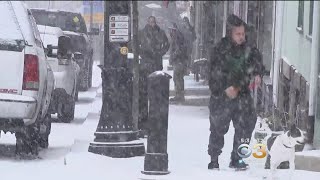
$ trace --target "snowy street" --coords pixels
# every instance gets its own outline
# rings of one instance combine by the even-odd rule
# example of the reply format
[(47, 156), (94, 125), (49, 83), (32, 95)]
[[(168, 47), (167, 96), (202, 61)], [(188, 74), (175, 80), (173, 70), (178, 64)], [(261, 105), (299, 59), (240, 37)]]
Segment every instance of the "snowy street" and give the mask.
[[(15, 143), (15, 138), (13, 134), (2, 134), (1, 139), (0, 151), (1, 157), (0, 165), (1, 173), (1, 179), (26, 179), (40, 180), (44, 179), (48, 180), (65, 179), (113, 179), (125, 180), (132, 179), (155, 179), (159, 180), (166, 179), (178, 180), (199, 179), (203, 180), (222, 179), (261, 179), (266, 172), (262, 167), (265, 160), (257, 161), (251, 159), (247, 162), (251, 165), (249, 170), (244, 172), (235, 172), (228, 168), (234, 130), (231, 126), (225, 138), (225, 145), (220, 160), (221, 171), (211, 171), (207, 170), (207, 165), (209, 161), (209, 157), (207, 154), (207, 148), (209, 132), (208, 107), (176, 106), (170, 105), (169, 119), (168, 142), (169, 168), (170, 174), (165, 176), (149, 176), (141, 174), (144, 164), (144, 157), (137, 157), (125, 159), (114, 159), (107, 157), (94, 154), (88, 152), (89, 143), (93, 141), (95, 131), (99, 118), (99, 113), (101, 106), (101, 83), (100, 70), (95, 62), (93, 78), (94, 76), (93, 87), (89, 91), (80, 93), (79, 100), (76, 107), (76, 113), (75, 120), (71, 124), (59, 123), (53, 123), (49, 141), (49, 149), (40, 151), (41, 159), (33, 160), (17, 160), (14, 155)], [(320, 173), (304, 171), (295, 171), (293, 179), (298, 180), (304, 178), (310, 180), (319, 179)], [(285, 179), (286, 175), (286, 170), (281, 170), (279, 174), (280, 180)]]

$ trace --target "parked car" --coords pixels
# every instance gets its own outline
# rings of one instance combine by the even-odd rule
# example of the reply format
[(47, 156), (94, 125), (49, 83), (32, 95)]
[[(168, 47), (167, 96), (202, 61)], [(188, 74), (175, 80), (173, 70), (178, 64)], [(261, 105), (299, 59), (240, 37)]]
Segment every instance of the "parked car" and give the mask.
[(54, 77), (53, 72), (47, 60), (41, 39), (34, 19), (30, 12), (21, 1), (0, 1), (0, 57), (1, 61), (0, 70), (1, 74), (0, 79), (0, 131), (15, 133), (16, 139), (16, 153), (21, 155), (28, 154), (38, 155), (38, 147), (48, 148), (48, 141), (51, 128), (50, 114), (48, 114), (48, 109), (50, 105), (52, 92), (54, 87)]
[[(72, 56), (65, 59), (58, 57), (57, 50), (59, 37), (63, 37), (64, 35), (61, 29), (57, 27), (54, 27), (38, 25), (38, 28), (40, 32), (41, 38), (45, 47), (47, 51), (48, 61), (53, 71), (55, 79), (55, 89), (54, 89), (50, 112), (52, 114), (58, 113), (58, 118), (63, 122), (71, 122), (74, 118), (75, 103), (78, 99), (78, 77), (80, 72), (80, 68), (76, 61), (83, 61), (83, 57), (79, 54), (75, 54)], [(63, 107), (71, 111), (66, 112), (66, 111), (58, 108)]]
[(92, 82), (93, 50), (90, 40), (88, 36), (87, 28), (84, 20), (81, 14), (77, 13), (64, 11), (43, 9), (31, 9), (33, 15), (38, 25), (41, 25), (61, 28), (64, 34), (70, 37), (72, 42), (72, 49), (73, 53), (82, 54), (84, 61), (76, 61), (80, 67), (79, 84), (79, 90), (84, 91), (88, 90), (92, 86)]

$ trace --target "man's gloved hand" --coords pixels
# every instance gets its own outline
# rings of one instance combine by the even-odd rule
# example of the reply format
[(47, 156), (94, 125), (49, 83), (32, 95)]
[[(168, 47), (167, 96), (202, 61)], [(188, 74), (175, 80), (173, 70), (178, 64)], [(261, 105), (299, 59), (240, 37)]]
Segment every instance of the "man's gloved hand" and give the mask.
[(233, 99), (237, 97), (241, 89), (237, 87), (232, 86), (228, 87), (225, 91), (226, 95), (231, 99)]
[(261, 85), (261, 81), (262, 81), (260, 76), (259, 75), (255, 76), (254, 82), (255, 80), (255, 86), (259, 87)]

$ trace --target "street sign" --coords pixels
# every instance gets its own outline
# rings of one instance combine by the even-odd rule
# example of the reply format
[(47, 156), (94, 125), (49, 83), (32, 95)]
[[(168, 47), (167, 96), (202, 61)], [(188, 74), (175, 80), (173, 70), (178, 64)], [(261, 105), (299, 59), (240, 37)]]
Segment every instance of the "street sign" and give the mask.
[(109, 18), (109, 41), (112, 42), (129, 42), (129, 16), (123, 15), (110, 15)]
[(111, 15), (110, 18), (110, 22), (128, 22), (129, 20), (129, 16), (121, 15)]
[(129, 28), (129, 23), (127, 22), (110, 22), (110, 28), (121, 28), (119, 29), (124, 28), (126, 28), (124, 29)]
[(117, 36), (128, 36), (129, 32), (129, 30), (127, 29), (112, 29), (109, 31), (110, 35)]

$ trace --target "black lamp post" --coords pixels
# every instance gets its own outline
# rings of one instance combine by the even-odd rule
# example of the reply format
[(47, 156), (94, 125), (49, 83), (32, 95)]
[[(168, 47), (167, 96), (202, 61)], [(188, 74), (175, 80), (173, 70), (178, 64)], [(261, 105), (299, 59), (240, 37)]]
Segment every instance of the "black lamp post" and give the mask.
[(132, 81), (133, 76), (127, 64), (128, 43), (130, 42), (131, 30), (130, 24), (131, 20), (130, 16), (131, 12), (131, 1), (105, 1), (105, 25), (104, 30), (105, 36), (104, 45), (105, 43), (104, 61), (104, 65), (100, 67), (102, 69), (103, 103), (99, 122), (95, 134), (94, 142), (90, 143), (89, 150), (87, 151), (94, 153), (116, 158), (124, 158), (137, 156), (141, 156), (145, 154), (145, 148), (143, 143), (138, 138), (138, 132), (134, 127), (132, 113), (132, 94), (133, 90)]

